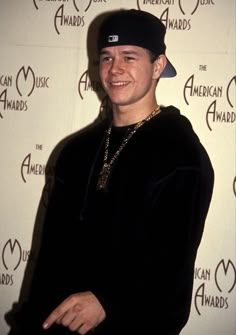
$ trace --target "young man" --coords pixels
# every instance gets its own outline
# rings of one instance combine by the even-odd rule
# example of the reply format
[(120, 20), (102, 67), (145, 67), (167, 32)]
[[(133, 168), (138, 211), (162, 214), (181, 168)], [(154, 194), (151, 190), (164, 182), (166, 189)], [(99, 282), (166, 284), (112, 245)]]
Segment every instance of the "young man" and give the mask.
[(57, 162), (55, 183), (46, 218), (40, 252), (36, 268), (27, 310), (28, 322), (23, 322), (21, 334), (80, 334), (123, 335), (178, 335), (189, 318), (192, 291), (194, 264), (213, 190), (213, 171), (208, 155), (194, 132), (190, 123), (174, 106), (160, 107), (157, 102), (155, 92), (158, 78), (174, 76), (176, 71), (165, 55), (165, 28), (158, 18), (149, 13), (136, 10), (120, 10), (108, 16), (100, 28), (98, 42), (100, 57), (100, 76), (102, 84), (112, 103), (112, 120), (99, 122), (74, 138), (66, 145)]

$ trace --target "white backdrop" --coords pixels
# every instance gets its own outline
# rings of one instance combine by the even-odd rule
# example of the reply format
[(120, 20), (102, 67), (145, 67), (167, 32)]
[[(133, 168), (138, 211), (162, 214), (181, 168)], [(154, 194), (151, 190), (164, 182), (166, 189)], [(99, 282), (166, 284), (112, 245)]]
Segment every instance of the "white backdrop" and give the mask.
[(189, 118), (211, 158), (215, 173), (215, 186), (212, 201), (206, 223), (204, 235), (196, 261), (192, 307), (189, 322), (181, 334), (186, 335), (236, 335), (236, 243), (235, 214), (236, 181), (235, 128), (236, 119), (235, 102), (236, 71), (235, 66), (235, 0), (229, 0), (122, 0), (0, 0), (0, 146), (1, 151), (0, 184), (0, 334), (7, 335), (9, 328), (4, 318), (19, 297), (25, 267), (29, 259), (32, 235), (45, 178), (45, 166), (53, 149), (61, 139), (92, 122), (98, 115), (101, 104), (86, 73), (88, 69), (87, 42), (87, 31), (90, 23), (99, 13), (118, 8), (134, 8), (149, 11), (159, 17), (167, 27), (167, 54), (177, 69), (178, 75), (172, 79), (161, 79), (157, 89), (158, 104), (175, 105)]

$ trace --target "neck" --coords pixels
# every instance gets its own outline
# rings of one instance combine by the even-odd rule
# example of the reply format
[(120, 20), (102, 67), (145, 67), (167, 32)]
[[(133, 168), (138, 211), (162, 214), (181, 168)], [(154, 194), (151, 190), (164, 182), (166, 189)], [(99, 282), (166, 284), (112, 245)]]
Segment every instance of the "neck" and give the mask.
[(138, 105), (126, 106), (121, 106), (113, 105), (113, 125), (118, 126), (124, 126), (134, 124), (144, 119), (149, 115), (153, 112), (152, 111), (156, 109), (158, 105), (156, 100), (153, 101), (153, 102), (147, 105), (143, 106)]

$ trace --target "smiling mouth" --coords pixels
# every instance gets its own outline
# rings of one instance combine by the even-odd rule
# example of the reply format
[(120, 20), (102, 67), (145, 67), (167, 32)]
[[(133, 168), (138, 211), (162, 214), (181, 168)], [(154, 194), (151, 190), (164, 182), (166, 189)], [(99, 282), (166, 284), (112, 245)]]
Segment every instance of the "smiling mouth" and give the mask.
[(127, 86), (129, 83), (129, 81), (121, 81), (117, 82), (110, 82), (110, 86), (113, 87), (120, 87)]

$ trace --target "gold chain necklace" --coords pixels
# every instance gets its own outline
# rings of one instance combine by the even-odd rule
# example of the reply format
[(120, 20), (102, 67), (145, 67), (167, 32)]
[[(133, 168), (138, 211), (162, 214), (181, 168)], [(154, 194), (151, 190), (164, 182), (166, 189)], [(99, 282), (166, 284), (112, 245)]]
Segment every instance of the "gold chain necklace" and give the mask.
[(157, 106), (146, 118), (136, 124), (131, 132), (130, 131), (126, 137), (125, 136), (120, 146), (111, 159), (109, 163), (108, 162), (109, 145), (110, 141), (110, 137), (112, 126), (111, 124), (107, 131), (107, 135), (105, 143), (105, 148), (104, 153), (103, 164), (99, 177), (97, 184), (97, 190), (105, 190), (107, 186), (109, 177), (111, 172), (111, 168), (113, 164), (119, 155), (120, 153), (129, 141), (131, 138), (142, 125), (148, 121), (153, 117), (160, 112), (160, 106)]

